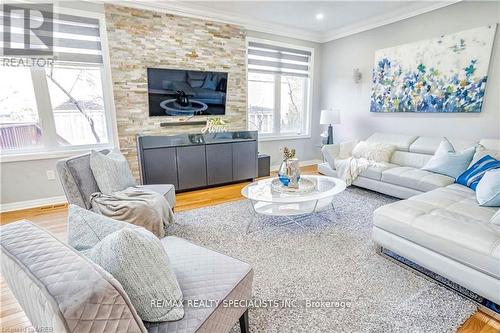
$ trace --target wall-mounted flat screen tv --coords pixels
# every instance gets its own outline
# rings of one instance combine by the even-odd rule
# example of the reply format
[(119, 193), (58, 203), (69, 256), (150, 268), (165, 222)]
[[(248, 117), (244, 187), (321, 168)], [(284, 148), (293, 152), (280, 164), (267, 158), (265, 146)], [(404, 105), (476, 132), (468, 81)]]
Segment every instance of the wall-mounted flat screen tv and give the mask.
[(149, 112), (149, 116), (182, 116), (205, 115), (225, 115), (226, 103), (227, 80), (228, 74), (223, 72), (198, 71), (186, 70), (169, 69), (147, 68), (148, 86)]

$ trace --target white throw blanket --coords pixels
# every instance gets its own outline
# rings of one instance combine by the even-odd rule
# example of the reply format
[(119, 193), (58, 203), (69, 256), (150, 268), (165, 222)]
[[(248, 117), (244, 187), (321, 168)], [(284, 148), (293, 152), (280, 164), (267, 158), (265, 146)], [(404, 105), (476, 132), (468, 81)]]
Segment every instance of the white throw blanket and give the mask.
[(96, 212), (111, 218), (141, 226), (150, 231), (158, 237), (161, 238), (165, 236), (165, 229), (168, 224), (174, 222), (174, 215), (169, 203), (162, 195), (155, 192), (136, 187), (130, 187), (124, 190), (119, 191), (109, 195), (101, 193), (96, 193), (92, 194), (91, 199), (92, 209)]
[(348, 186), (352, 185), (352, 182), (365, 170), (370, 167), (378, 166), (382, 166), (385, 164), (383, 163), (373, 161), (363, 158), (356, 158), (351, 156), (346, 159), (335, 160), (334, 164), (337, 171), (337, 177), (345, 182)]
[[(339, 152), (334, 160), (334, 165), (333, 166), (337, 171), (337, 177), (345, 181), (348, 186), (352, 185), (353, 181), (365, 170), (370, 167), (385, 167), (396, 147), (393, 145), (378, 143), (370, 143), (362, 141), (355, 145), (351, 152), (351, 156), (345, 157), (340, 155), (342, 145), (339, 145)], [(352, 146), (352, 143), (345, 143), (346, 147)]]

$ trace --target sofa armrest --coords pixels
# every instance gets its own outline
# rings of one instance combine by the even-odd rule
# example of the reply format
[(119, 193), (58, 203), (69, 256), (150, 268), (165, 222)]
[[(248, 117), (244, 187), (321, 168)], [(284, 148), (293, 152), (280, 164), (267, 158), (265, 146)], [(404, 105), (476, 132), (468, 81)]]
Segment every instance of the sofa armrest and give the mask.
[(81, 333), (94, 331), (116, 333), (148, 333), (120, 283), (100, 267), (46, 231), (28, 221), (20, 221), (0, 227), (2, 236), (0, 240), (2, 258), (0, 262), (2, 275), (34, 327), (49, 327), (55, 332), (64, 332)]
[(345, 159), (351, 156), (353, 150), (358, 141), (347, 141), (349, 142), (335, 143), (337, 144), (324, 145), (321, 150), (324, 158), (331, 168), (335, 170), (335, 165), (334, 163), (336, 159)]

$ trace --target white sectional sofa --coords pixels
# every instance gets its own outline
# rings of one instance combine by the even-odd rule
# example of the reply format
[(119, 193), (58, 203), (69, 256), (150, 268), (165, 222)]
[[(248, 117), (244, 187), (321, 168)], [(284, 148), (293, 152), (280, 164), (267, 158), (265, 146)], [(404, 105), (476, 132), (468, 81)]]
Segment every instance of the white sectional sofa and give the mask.
[[(477, 202), (475, 192), (469, 188), (455, 183), (453, 178), (426, 171), (420, 169), (432, 155), (439, 145), (441, 138), (421, 137), (376, 133), (366, 141), (389, 143), (397, 146), (397, 150), (393, 154), (389, 166), (385, 168), (370, 168), (354, 181), (354, 185), (366, 188), (407, 200), (403, 200), (378, 208), (374, 213), (373, 239), (377, 244), (394, 252), (500, 305), (500, 227), (489, 222), (499, 207), (481, 207)], [(500, 151), (500, 139), (484, 139), (476, 142), (469, 140), (450, 140), (457, 151), (481, 143), (486, 149)], [(332, 162), (340, 153), (338, 147), (324, 146), (323, 151), (326, 162), (319, 166), (319, 171), (325, 175), (336, 176), (328, 161)]]

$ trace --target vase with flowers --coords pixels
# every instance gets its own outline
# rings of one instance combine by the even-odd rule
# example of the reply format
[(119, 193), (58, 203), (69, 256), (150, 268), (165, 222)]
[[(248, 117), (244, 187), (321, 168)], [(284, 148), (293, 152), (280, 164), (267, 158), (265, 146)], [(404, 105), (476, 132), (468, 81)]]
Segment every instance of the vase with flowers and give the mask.
[(283, 156), (283, 160), (278, 171), (278, 177), (281, 183), (285, 186), (292, 188), (299, 188), (300, 173), (299, 162), (296, 157), (296, 153), (295, 149), (289, 149), (287, 146), (282, 149)]

